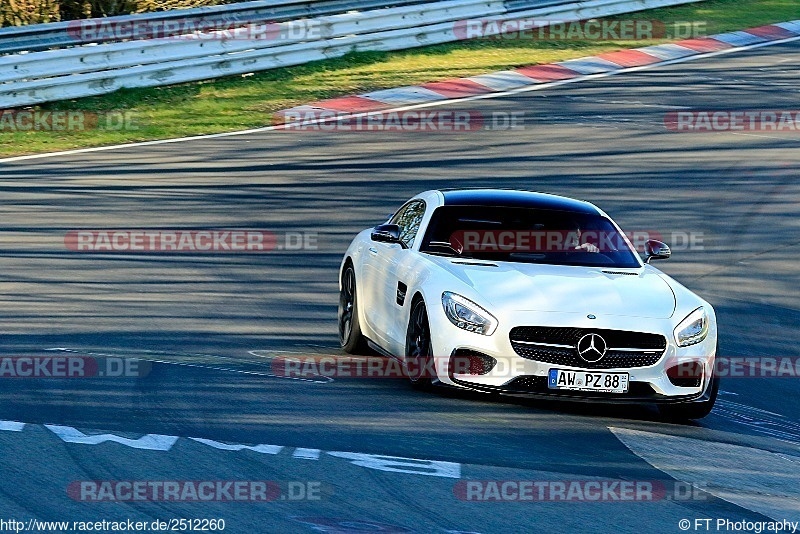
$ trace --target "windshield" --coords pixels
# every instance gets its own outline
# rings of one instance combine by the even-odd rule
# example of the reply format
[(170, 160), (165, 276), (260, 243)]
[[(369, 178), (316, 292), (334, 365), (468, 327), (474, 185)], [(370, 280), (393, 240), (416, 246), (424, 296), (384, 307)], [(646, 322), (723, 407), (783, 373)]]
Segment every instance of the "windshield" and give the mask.
[(419, 251), (431, 254), (486, 260), (560, 265), (635, 268), (641, 265), (636, 254), (610, 220), (599, 215), (556, 210), (482, 206), (441, 206), (434, 212)]

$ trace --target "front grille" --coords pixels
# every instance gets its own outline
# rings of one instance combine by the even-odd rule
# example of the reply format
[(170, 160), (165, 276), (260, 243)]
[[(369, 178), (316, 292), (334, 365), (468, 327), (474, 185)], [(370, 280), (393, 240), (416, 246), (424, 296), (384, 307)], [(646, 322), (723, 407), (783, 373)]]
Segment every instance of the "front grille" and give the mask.
[[(590, 329), (559, 327), (532, 327), (525, 326), (512, 328), (509, 336), (513, 348), (518, 355), (524, 358), (550, 364), (590, 369), (604, 369), (645, 367), (653, 365), (661, 358), (667, 346), (666, 338), (659, 334), (603, 329)], [(599, 334), (606, 342), (608, 350), (603, 358), (596, 362), (590, 363), (581, 358), (578, 354), (576, 347), (578, 340), (590, 333)]]

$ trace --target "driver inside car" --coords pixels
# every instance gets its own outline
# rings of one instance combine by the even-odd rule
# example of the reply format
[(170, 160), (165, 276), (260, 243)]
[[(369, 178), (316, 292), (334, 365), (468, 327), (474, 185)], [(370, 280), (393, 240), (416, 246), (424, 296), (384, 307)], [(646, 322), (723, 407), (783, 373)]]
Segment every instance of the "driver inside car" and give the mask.
[(574, 235), (575, 237), (573, 243), (575, 243), (574, 250), (595, 253), (599, 253), (599, 248), (595, 244), (588, 242), (581, 242), (581, 238), (583, 234), (582, 230), (579, 224), (573, 221), (570, 232), (567, 237), (571, 240)]

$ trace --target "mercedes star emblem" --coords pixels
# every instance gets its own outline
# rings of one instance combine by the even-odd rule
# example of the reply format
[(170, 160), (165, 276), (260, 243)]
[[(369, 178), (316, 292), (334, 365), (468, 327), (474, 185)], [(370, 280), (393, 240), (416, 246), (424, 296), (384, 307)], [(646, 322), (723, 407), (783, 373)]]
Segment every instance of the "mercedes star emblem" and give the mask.
[(576, 346), (579, 356), (587, 362), (592, 363), (599, 361), (606, 354), (607, 348), (606, 341), (598, 334), (591, 333), (581, 337)]

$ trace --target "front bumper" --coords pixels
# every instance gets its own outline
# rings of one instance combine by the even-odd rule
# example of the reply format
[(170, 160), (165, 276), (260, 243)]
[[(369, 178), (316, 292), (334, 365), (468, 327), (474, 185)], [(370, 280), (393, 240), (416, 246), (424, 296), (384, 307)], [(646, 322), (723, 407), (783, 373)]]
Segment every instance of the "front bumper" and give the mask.
[[(591, 320), (585, 314), (542, 312), (516, 312), (512, 320), (502, 319), (494, 335), (485, 336), (464, 331), (456, 327), (441, 313), (430, 311), (429, 315), (434, 353), (436, 357), (436, 373), (441, 383), (476, 391), (530, 398), (552, 399), (585, 402), (620, 403), (685, 403), (702, 402), (710, 396), (710, 387), (716, 352), (716, 323), (712, 320), (708, 335), (701, 343), (687, 347), (678, 347), (672, 333), (676, 324), (675, 319), (657, 319), (621, 316), (606, 316)], [(559, 365), (534, 360), (516, 353), (508, 336), (513, 327), (530, 325), (590, 329), (619, 330), (660, 334), (666, 338), (667, 344), (662, 355), (654, 364), (642, 367), (625, 367), (603, 368), (589, 364), (582, 366)], [(612, 393), (549, 389), (547, 383), (548, 372), (554, 368), (568, 370), (629, 373), (629, 390), (625, 393)], [(457, 354), (466, 350), (478, 352), (496, 360), (494, 367), (486, 374), (472, 374), (448, 363)], [(676, 367), (691, 362), (702, 368), (702, 377), (695, 386), (676, 385), (671, 378)]]

